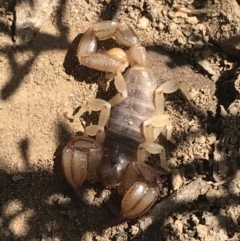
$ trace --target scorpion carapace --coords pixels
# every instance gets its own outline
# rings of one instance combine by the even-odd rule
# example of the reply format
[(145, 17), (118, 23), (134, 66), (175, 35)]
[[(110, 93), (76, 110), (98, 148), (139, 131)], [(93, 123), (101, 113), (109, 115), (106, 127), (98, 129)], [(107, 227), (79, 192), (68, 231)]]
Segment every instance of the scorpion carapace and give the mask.
[[(125, 24), (112, 21), (94, 23), (84, 34), (79, 44), (77, 54), (80, 64), (99, 70), (108, 72), (113, 77), (117, 93), (109, 102), (101, 99), (91, 99), (87, 101), (73, 118), (79, 118), (85, 111), (100, 111), (98, 124), (86, 127), (84, 137), (74, 137), (63, 150), (63, 170), (66, 178), (79, 196), (81, 184), (86, 180), (93, 182), (101, 181), (108, 187), (117, 187), (120, 193), (124, 196), (122, 200), (121, 211), (118, 217), (119, 222), (141, 216), (148, 211), (155, 202), (159, 194), (160, 177), (154, 169), (144, 162), (150, 154), (160, 154), (161, 166), (169, 172), (169, 168), (166, 162), (166, 156), (164, 148), (159, 144), (154, 142), (165, 126), (167, 130), (167, 139), (171, 140), (172, 126), (171, 116), (164, 114), (164, 94), (173, 92), (180, 88), (189, 100), (190, 94), (185, 84), (178, 80), (172, 80), (164, 83), (158, 87), (155, 75), (148, 67), (147, 54), (145, 48), (141, 46), (137, 36), (131, 27)], [(119, 48), (114, 48), (107, 51), (97, 51), (97, 39), (104, 40), (113, 37), (120, 44), (130, 48), (126, 52)], [(131, 67), (122, 75), (130, 63)], [(87, 136), (97, 136), (95, 140)]]

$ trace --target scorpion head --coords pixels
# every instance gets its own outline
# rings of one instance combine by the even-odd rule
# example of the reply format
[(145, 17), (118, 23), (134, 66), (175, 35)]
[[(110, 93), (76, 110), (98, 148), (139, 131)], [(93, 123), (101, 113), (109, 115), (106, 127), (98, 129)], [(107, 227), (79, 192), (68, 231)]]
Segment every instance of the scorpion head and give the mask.
[(98, 170), (98, 174), (101, 180), (104, 184), (107, 187), (112, 188), (110, 187), (115, 187), (119, 185), (123, 178), (128, 164), (134, 160), (134, 158), (130, 155), (129, 154), (129, 147), (126, 146), (121, 144), (120, 146), (118, 142), (111, 141), (111, 142), (106, 143), (102, 163), (99, 165)]

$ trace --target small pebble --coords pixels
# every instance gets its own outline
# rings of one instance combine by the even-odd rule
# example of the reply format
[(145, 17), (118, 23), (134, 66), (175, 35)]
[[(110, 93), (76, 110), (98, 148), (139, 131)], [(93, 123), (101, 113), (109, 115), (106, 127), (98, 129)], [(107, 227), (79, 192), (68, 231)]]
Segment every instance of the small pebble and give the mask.
[(192, 214), (191, 217), (191, 221), (196, 225), (198, 225), (200, 221), (198, 217), (194, 214)]
[(210, 63), (205, 59), (200, 59), (197, 61), (200, 66), (211, 75), (213, 75), (213, 76), (217, 74), (213, 68), (212, 67)]
[(229, 113), (233, 116), (237, 116), (239, 113), (239, 109), (237, 107), (233, 107), (229, 109)]
[(85, 17), (87, 21), (91, 22), (92, 21), (92, 17), (91, 14), (87, 13), (85, 13)]
[(179, 233), (182, 233), (183, 231), (183, 222), (179, 220), (176, 220), (174, 224)]
[(192, 17), (188, 17), (187, 20), (188, 23), (193, 25), (198, 23), (198, 19), (194, 16)]
[(217, 199), (221, 196), (220, 192), (217, 190), (211, 189), (206, 193), (206, 197), (209, 203), (214, 203), (216, 200)]
[(216, 141), (216, 135), (213, 133), (211, 133), (207, 138), (208, 144), (211, 145), (215, 143)]
[(196, 227), (196, 228), (198, 235), (201, 239), (202, 240), (206, 238), (207, 238), (208, 233), (208, 229), (207, 226), (200, 224), (199, 223)]
[(199, 129), (197, 125), (193, 125), (190, 129), (190, 132), (193, 133), (197, 132)]
[(183, 180), (180, 173), (178, 169), (174, 169), (170, 172), (172, 172), (172, 180), (173, 190), (178, 190), (183, 184)]
[(59, 197), (53, 197), (52, 199), (52, 203), (55, 203), (53, 204), (58, 203), (59, 199)]
[(204, 144), (206, 141), (206, 137), (202, 135), (196, 139), (196, 143), (197, 142), (200, 144)]
[(165, 27), (165, 25), (164, 24), (160, 22), (158, 26), (160, 31), (164, 29)]
[(144, 30), (148, 27), (149, 21), (146, 17), (143, 17), (139, 19), (138, 22), (137, 27), (140, 29)]
[(130, 231), (133, 236), (136, 236), (139, 232), (139, 227), (136, 225), (134, 225), (132, 226)]

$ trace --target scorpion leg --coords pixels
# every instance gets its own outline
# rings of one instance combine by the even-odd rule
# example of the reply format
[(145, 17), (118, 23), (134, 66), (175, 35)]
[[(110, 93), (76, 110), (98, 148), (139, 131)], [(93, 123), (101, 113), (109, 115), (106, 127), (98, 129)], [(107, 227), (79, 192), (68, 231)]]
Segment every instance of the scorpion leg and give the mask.
[(170, 80), (172, 81), (168, 81), (159, 86), (155, 91), (155, 98), (154, 103), (155, 101), (156, 114), (158, 115), (162, 115), (164, 112), (164, 94), (167, 93), (172, 93), (178, 90), (179, 88), (183, 92), (187, 99), (190, 100), (191, 98), (190, 92), (188, 90), (186, 84), (181, 81), (177, 80)]
[(75, 119), (80, 117), (81, 115), (87, 111), (100, 111), (99, 122), (98, 120), (98, 125), (93, 125), (86, 127), (85, 132), (87, 135), (94, 136), (96, 135), (96, 140), (100, 142), (101, 143), (103, 142), (105, 137), (104, 128), (108, 121), (110, 113), (111, 106), (116, 105), (123, 101), (127, 96), (127, 90), (126, 83), (122, 75), (118, 74), (115, 78), (115, 86), (119, 93), (114, 96), (109, 102), (109, 104), (107, 101), (100, 99), (92, 99), (86, 102), (82, 107), (74, 116)]
[[(170, 80), (172, 81), (168, 81), (159, 86), (155, 91), (155, 97), (154, 104), (155, 102), (156, 115), (163, 115), (164, 113), (164, 100), (165, 102), (164, 94), (167, 93), (172, 93), (179, 89), (181, 89), (181, 90), (188, 100), (192, 99), (191, 98), (191, 95), (185, 83), (181, 81), (177, 80)], [(159, 128), (155, 127), (153, 131), (154, 131), (154, 141), (160, 133), (161, 132), (161, 128)], [(170, 135), (168, 133), (168, 135), (167, 139), (170, 140)], [(175, 140), (171, 140), (174, 144)], [(170, 128), (170, 133), (171, 131), (171, 126)]]
[(125, 194), (122, 200), (121, 209), (118, 220), (122, 221), (135, 218), (140, 216), (147, 212), (155, 202), (159, 194), (159, 190), (160, 190), (159, 186), (161, 181), (157, 173), (149, 166), (143, 163), (137, 162), (133, 162), (128, 165), (125, 175), (123, 183), (123, 187)]
[(160, 85), (155, 91), (155, 99), (154, 101), (156, 109), (156, 114), (158, 115), (162, 115), (164, 112), (164, 94), (167, 94), (172, 93), (178, 90), (178, 89), (182, 89), (181, 90), (188, 100), (189, 100), (192, 98), (190, 93), (187, 88), (186, 84), (181, 81), (177, 80), (170, 80)]
[(85, 132), (86, 135), (95, 136), (96, 134), (96, 140), (100, 143), (102, 143), (104, 141), (105, 135), (104, 127), (108, 121), (110, 113), (111, 105), (107, 101), (100, 99), (91, 99), (87, 101), (82, 107), (74, 116), (74, 118), (78, 118), (84, 113), (87, 111), (100, 111), (100, 115), (99, 117), (98, 124), (97, 125), (93, 125), (86, 127)]
[(165, 126), (166, 126), (167, 130), (167, 140), (169, 140), (171, 139), (172, 131), (172, 120), (170, 116), (168, 115), (155, 115), (144, 121), (143, 126), (143, 133), (147, 142), (152, 143), (150, 142), (154, 142), (157, 137), (156, 134), (157, 133)]
[(170, 170), (167, 164), (166, 159), (166, 153), (164, 148), (162, 145), (155, 143), (151, 143), (143, 142), (145, 143), (141, 143), (138, 147), (137, 153), (138, 161), (144, 163), (149, 155), (152, 154), (159, 154), (161, 162), (160, 161), (160, 166), (165, 170), (168, 172), (170, 172)]
[(159, 154), (160, 156), (160, 166), (168, 172), (170, 171), (166, 161), (166, 156), (165, 149), (160, 145), (154, 142), (157, 137), (164, 126), (168, 127), (167, 128), (167, 139), (169, 140), (171, 139), (172, 129), (172, 121), (169, 115), (156, 115), (146, 120), (143, 124), (143, 133), (145, 137), (145, 142), (139, 145), (137, 153), (138, 159), (140, 162), (144, 162), (149, 155), (152, 154)]
[(163, 127), (166, 126), (167, 128), (167, 139), (173, 142), (175, 141), (171, 139), (172, 129), (172, 121), (169, 115), (164, 115), (164, 93), (170, 93), (174, 92), (178, 89), (182, 90), (188, 100), (190, 100), (191, 96), (188, 90), (186, 85), (182, 82), (177, 80), (171, 80), (173, 81), (168, 81), (159, 86), (155, 91), (155, 98), (154, 102), (155, 102), (156, 115), (146, 120), (143, 125), (143, 132), (146, 140), (145, 143), (140, 144), (138, 148), (138, 152), (137, 153), (139, 161), (144, 162), (149, 155), (150, 154), (160, 154), (161, 166), (164, 169), (169, 172), (170, 170), (167, 164), (166, 160), (166, 156), (164, 148), (160, 145), (155, 143), (154, 142), (160, 133)]

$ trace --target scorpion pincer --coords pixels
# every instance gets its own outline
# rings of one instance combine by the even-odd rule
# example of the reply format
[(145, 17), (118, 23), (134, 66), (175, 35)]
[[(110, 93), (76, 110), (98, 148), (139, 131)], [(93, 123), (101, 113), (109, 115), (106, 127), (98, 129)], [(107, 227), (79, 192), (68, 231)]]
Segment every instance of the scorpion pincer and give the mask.
[[(185, 84), (178, 80), (172, 80), (157, 86), (156, 76), (148, 66), (146, 49), (141, 45), (137, 36), (133, 29), (125, 24), (112, 21), (104, 21), (93, 24), (83, 35), (78, 47), (77, 54), (80, 64), (95, 69), (106, 72), (114, 78), (114, 83), (118, 93), (108, 102), (101, 99), (88, 99), (73, 118), (78, 118), (87, 111), (100, 111), (98, 124), (86, 127), (84, 136), (76, 136), (71, 139), (63, 150), (62, 159), (63, 171), (68, 182), (79, 196), (82, 183), (86, 180), (93, 182), (102, 182), (109, 188), (116, 187), (123, 196), (120, 213), (118, 217), (119, 222), (139, 217), (148, 211), (158, 198), (161, 181), (158, 173), (150, 166), (144, 162), (150, 154), (159, 154), (161, 167), (169, 171), (163, 146), (154, 142), (165, 126), (167, 130), (167, 139), (171, 140), (172, 128), (172, 121), (170, 116), (164, 113), (164, 93), (171, 93), (180, 88), (189, 101), (191, 97)], [(126, 52), (119, 48), (114, 48), (107, 51), (97, 51), (97, 39), (103, 40), (114, 37), (119, 44), (129, 48)], [(96, 136), (95, 140), (88, 136)]]

